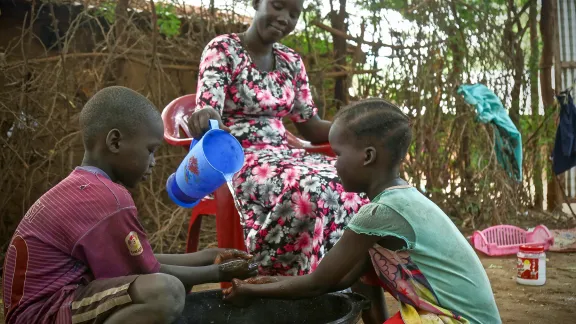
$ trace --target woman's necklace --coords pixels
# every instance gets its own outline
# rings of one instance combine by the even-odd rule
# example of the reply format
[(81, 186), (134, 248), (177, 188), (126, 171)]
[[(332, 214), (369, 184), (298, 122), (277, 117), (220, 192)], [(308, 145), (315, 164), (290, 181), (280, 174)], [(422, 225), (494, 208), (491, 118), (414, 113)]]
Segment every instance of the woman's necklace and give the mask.
[(239, 36), (240, 40), (246, 51), (252, 58), (255, 57), (254, 52), (250, 47), (246, 39), (246, 34), (244, 33), (240, 33)]
[(239, 33), (238, 35), (241, 42), (241, 43), (244, 47), (247, 52), (251, 52), (251, 49), (250, 51), (249, 46), (246, 40), (246, 35), (244, 31), (243, 33)]
[[(255, 51), (251, 49), (247, 41), (246, 40), (246, 34), (244, 31), (243, 33), (239, 33), (238, 36), (244, 49), (247, 53), (250, 58), (251, 62), (257, 65), (255, 60), (253, 59), (258, 57), (259, 56), (255, 55)], [(271, 69), (269, 70), (274, 70), (276, 66), (276, 60), (275, 56), (272, 50), (269, 55), (271, 60), (272, 60)], [(267, 70), (269, 69), (264, 69)]]

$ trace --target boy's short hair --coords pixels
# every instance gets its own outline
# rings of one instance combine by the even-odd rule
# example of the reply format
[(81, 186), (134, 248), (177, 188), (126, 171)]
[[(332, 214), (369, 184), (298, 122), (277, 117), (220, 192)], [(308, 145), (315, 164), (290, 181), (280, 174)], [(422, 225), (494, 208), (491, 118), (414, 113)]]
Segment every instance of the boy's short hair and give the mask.
[(129, 88), (118, 86), (112, 86), (102, 89), (90, 98), (83, 108), (80, 114), (80, 125), (85, 149), (92, 149), (96, 142), (96, 140), (101, 134), (106, 133), (115, 128), (132, 135), (139, 127), (147, 127), (147, 122), (152, 118), (156, 119), (160, 115), (154, 104), (144, 96)]
[(348, 130), (352, 132), (356, 137), (356, 139), (372, 139), (381, 140), (391, 154), (392, 163), (398, 164), (403, 160), (407, 153), (411, 141), (412, 135), (410, 120), (408, 116), (397, 106), (392, 103), (380, 98), (372, 98), (358, 101), (342, 109), (336, 114), (334, 121), (342, 121)]

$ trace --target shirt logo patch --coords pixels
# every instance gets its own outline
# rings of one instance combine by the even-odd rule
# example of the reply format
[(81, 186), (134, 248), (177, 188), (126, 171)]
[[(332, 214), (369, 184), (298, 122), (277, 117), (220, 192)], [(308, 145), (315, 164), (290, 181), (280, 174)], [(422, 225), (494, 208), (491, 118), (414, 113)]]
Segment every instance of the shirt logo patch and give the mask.
[(125, 239), (126, 244), (131, 255), (133, 256), (137, 256), (142, 254), (143, 250), (143, 248), (136, 232), (133, 231), (129, 233)]
[(35, 216), (39, 214), (40, 212), (44, 207), (44, 206), (40, 200), (38, 200), (33, 204), (27, 212), (24, 217), (24, 219), (31, 223), (35, 217)]

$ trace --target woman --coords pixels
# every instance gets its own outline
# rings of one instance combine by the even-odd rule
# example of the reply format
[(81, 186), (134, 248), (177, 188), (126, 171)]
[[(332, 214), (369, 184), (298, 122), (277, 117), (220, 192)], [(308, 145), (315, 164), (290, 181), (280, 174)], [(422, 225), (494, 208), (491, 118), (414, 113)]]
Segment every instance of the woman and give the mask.
[(223, 35), (215, 38), (205, 48), (200, 65), (197, 94), (197, 109), (188, 121), (191, 134), (198, 139), (208, 128), (208, 119), (219, 120), (221, 128), (228, 130), (242, 143), (246, 154), (246, 163), (233, 182), (246, 237), (246, 246), (260, 264), (260, 275), (303, 275), (313, 271), (324, 255), (339, 239), (348, 220), (367, 200), (355, 194), (344, 192), (334, 168), (334, 159), (319, 155), (308, 155), (302, 150), (292, 149), (288, 146), (282, 118), (289, 115), (302, 137), (313, 143), (327, 143), (331, 123), (319, 118), (310, 93), (306, 71), (300, 56), (291, 49), (277, 42), (293, 31), (303, 8), (303, 0), (254, 0), (253, 5), (256, 12), (253, 22), (245, 33)]

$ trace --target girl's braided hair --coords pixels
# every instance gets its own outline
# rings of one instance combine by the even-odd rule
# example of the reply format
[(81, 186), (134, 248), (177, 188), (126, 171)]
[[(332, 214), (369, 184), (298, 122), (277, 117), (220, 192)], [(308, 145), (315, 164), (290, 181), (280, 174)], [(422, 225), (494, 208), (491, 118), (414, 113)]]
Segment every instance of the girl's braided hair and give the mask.
[(380, 98), (371, 98), (355, 102), (340, 110), (335, 117), (334, 122), (339, 121), (359, 139), (364, 139), (369, 138), (378, 140), (391, 152), (392, 163), (398, 164), (403, 160), (407, 153), (412, 138), (411, 123), (409, 117), (397, 106), (392, 103)]

